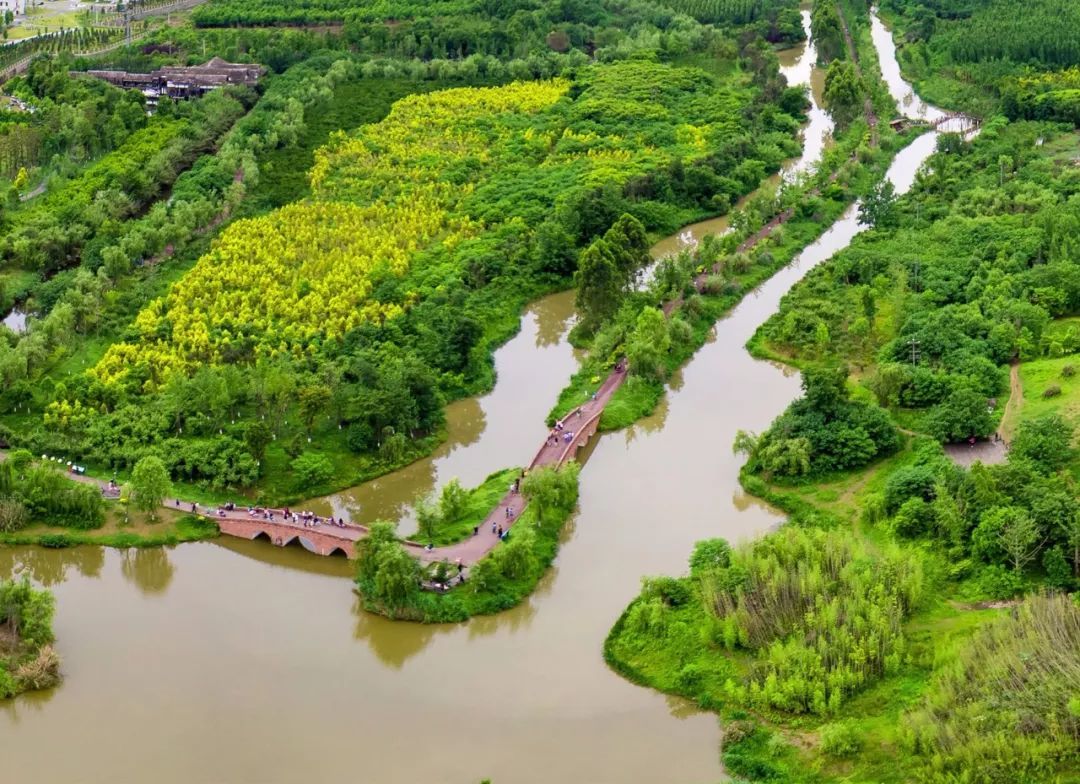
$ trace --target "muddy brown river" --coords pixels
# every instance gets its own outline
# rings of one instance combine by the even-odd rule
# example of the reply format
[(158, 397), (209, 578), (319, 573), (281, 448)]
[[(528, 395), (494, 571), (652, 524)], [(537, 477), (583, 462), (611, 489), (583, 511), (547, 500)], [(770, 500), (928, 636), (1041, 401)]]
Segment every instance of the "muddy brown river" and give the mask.
[[(714, 535), (740, 541), (781, 524), (782, 516), (745, 496), (736, 481), (740, 462), (729, 448), (737, 429), (762, 430), (798, 393), (798, 376), (747, 355), (743, 344), (805, 271), (847, 245), (859, 229), (851, 209), (815, 243), (718, 323), (710, 340), (675, 379), (657, 413), (632, 428), (594, 440), (583, 477), (579, 510), (566, 529), (557, 562), (533, 596), (516, 610), (454, 627), (390, 623), (356, 609), (345, 562), (259, 543), (224, 541), (149, 551), (0, 549), (0, 574), (27, 574), (57, 593), (56, 633), (66, 681), (58, 688), (0, 704), (0, 782), (65, 783), (250, 784), (341, 782), (470, 784), (489, 777), (497, 784), (711, 782), (722, 779), (716, 717), (623, 680), (605, 667), (600, 646), (611, 624), (637, 591), (642, 575), (681, 572), (694, 541)], [(405, 516), (412, 497), (457, 475), (469, 483), (526, 457), (556, 392), (575, 365), (563, 338), (571, 318), (569, 294), (540, 301), (523, 318), (523, 332), (498, 352), (499, 383), (490, 396), (458, 404), (450, 415), (450, 442), (433, 459), (330, 500), (364, 517)], [(888, 175), (902, 193), (935, 143), (930, 133), (899, 153)], [(892, 42), (875, 34), (887, 76)], [(785, 67), (811, 74), (805, 50)]]

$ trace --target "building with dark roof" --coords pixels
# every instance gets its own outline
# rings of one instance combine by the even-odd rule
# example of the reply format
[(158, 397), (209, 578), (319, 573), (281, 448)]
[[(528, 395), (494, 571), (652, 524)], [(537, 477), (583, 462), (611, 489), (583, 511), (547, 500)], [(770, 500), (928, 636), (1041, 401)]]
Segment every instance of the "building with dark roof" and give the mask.
[(204, 64), (195, 66), (166, 66), (149, 73), (137, 73), (109, 70), (92, 70), (85, 72), (88, 76), (102, 79), (121, 88), (138, 89), (152, 101), (162, 96), (177, 98), (197, 97), (220, 87), (233, 84), (253, 86), (267, 70), (262, 65), (230, 63), (216, 57)]

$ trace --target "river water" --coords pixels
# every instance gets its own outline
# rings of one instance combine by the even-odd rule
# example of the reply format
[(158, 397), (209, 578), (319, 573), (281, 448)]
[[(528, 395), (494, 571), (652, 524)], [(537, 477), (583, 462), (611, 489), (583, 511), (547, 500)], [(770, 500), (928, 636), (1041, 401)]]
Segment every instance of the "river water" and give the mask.
[[(766, 184), (774, 186), (814, 169), (820, 161), (825, 147), (831, 138), (833, 120), (823, 108), (824, 72), (816, 66), (817, 52), (810, 34), (810, 11), (804, 8), (801, 12), (803, 25), (808, 37), (804, 44), (778, 52), (781, 72), (791, 86), (808, 86), (811, 105), (801, 135), (803, 147), (801, 155), (786, 162), (779, 172), (766, 180)], [(725, 233), (729, 226), (729, 216), (725, 215), (690, 224), (678, 232), (657, 242), (651, 250), (653, 257), (659, 259), (695, 245), (708, 235)], [(752, 194), (743, 198), (733, 207), (733, 211), (745, 205)]]
[(0, 322), (18, 335), (26, 331), (27, 319), (27, 314), (17, 309), (12, 309)]
[[(860, 229), (850, 209), (824, 235), (717, 324), (711, 339), (676, 378), (657, 413), (631, 428), (594, 440), (583, 478), (579, 511), (567, 527), (558, 560), (532, 597), (515, 610), (454, 627), (391, 623), (357, 610), (346, 579), (347, 564), (292, 549), (231, 540), (150, 551), (0, 549), (0, 574), (22, 573), (51, 586), (57, 595), (56, 631), (66, 679), (59, 688), (0, 704), (0, 782), (155, 782), (159, 784), (327, 782), (475, 782), (487, 776), (499, 784), (709, 782), (724, 777), (718, 756), (719, 727), (714, 717), (620, 679), (602, 663), (601, 644), (612, 622), (636, 593), (641, 575), (682, 572), (694, 541), (715, 535), (737, 540), (759, 535), (783, 522), (779, 514), (743, 495), (737, 480), (740, 460), (729, 449), (737, 428), (761, 430), (798, 394), (798, 377), (779, 367), (751, 359), (742, 346), (805, 271), (847, 245)], [(451, 470), (471, 478), (503, 466), (523, 450), (494, 451), (472, 466), (462, 456), (519, 413), (483, 402), (460, 418), (474, 428), (421, 474), (421, 485)], [(540, 307), (525, 318), (525, 331), (510, 345), (522, 345), (525, 367), (535, 367), (538, 334), (549, 335), (553, 348), (569, 322), (566, 309)], [(929, 133), (899, 153), (888, 175), (905, 192), (936, 139)], [(494, 398), (513, 376), (512, 364), (502, 365)], [(878, 41), (883, 66), (892, 56), (891, 41)], [(523, 372), (517, 392), (539, 381)], [(572, 368), (572, 353), (555, 360)]]

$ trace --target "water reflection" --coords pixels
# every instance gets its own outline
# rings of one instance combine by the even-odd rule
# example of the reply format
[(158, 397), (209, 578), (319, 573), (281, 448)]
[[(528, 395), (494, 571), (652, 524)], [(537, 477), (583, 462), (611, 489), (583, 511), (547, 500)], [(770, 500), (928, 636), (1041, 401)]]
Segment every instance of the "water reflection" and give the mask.
[(162, 594), (171, 584), (174, 574), (174, 567), (168, 558), (168, 548), (132, 548), (123, 551), (121, 571), (125, 579), (132, 583), (145, 595)]
[(530, 308), (536, 328), (535, 346), (539, 348), (552, 347), (558, 345), (568, 332), (577, 315), (572, 307), (568, 307), (572, 302), (571, 291), (559, 295), (544, 298), (534, 303)]
[(39, 718), (38, 716), (53, 699), (60, 687), (37, 691), (22, 695), (17, 699), (0, 700), (0, 716), (2, 716), (14, 726), (18, 726), (25, 719)]
[(354, 614), (356, 621), (353, 635), (356, 640), (365, 642), (381, 663), (396, 670), (402, 669), (407, 661), (424, 650), (437, 633), (447, 628), (432, 624), (412, 624), (392, 621), (364, 612), (358, 599), (354, 607)]
[(15, 333), (20, 334), (26, 332), (27, 324), (28, 314), (17, 309), (13, 309), (3, 318), (1, 323)]
[(104, 553), (101, 548), (87, 547), (52, 549), (35, 547), (17, 548), (0, 548), (0, 575), (9, 576), (20, 579), (25, 576), (35, 583), (47, 587), (61, 583), (67, 579), (69, 569), (73, 569), (83, 577), (94, 578), (100, 576), (104, 561)]
[(212, 546), (219, 547), (232, 553), (283, 571), (298, 571), (314, 575), (339, 578), (352, 576), (352, 566), (344, 558), (328, 557), (314, 557), (299, 544), (284, 547), (268, 546), (262, 541), (250, 541), (229, 537), (221, 537), (212, 541)]

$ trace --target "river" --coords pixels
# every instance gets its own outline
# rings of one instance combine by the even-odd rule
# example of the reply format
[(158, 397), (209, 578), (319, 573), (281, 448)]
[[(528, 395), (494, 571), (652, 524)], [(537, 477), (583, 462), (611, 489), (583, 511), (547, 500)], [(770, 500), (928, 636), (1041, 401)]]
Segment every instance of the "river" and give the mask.
[[(737, 480), (740, 461), (729, 448), (737, 428), (761, 430), (798, 394), (798, 376), (748, 355), (743, 344), (805, 271), (847, 245), (860, 229), (851, 209), (786, 267), (719, 321), (710, 340), (676, 378), (656, 414), (633, 427), (593, 441), (577, 514), (567, 526), (558, 560), (532, 597), (516, 610), (456, 626), (424, 626), (390, 622), (358, 611), (345, 578), (347, 563), (256, 543), (223, 540), (152, 551), (0, 549), (0, 574), (27, 573), (57, 593), (56, 631), (66, 679), (60, 687), (0, 705), (0, 780), (40, 784), (156, 781), (160, 784), (327, 782), (475, 782), (489, 776), (496, 784), (710, 782), (722, 778), (716, 717), (625, 681), (605, 668), (600, 649), (607, 630), (639, 588), (641, 575), (682, 572), (694, 541), (717, 535), (740, 541), (781, 524), (781, 515), (743, 495)], [(926, 134), (898, 155), (888, 174), (903, 193), (935, 143), (935, 134)], [(473, 477), (520, 459), (519, 448), (453, 465), (458, 475)], [(563, 332), (569, 320), (540, 313), (515, 341), (535, 352), (536, 334)], [(455, 453), (481, 448), (484, 435), (456, 437), (458, 445), (436, 460), (440, 478)], [(480, 401), (487, 432), (521, 412), (500, 412)], [(893, 55), (890, 41), (878, 41), (883, 66)], [(512, 374), (503, 367), (495, 397)], [(526, 373), (515, 384), (537, 383)]]

